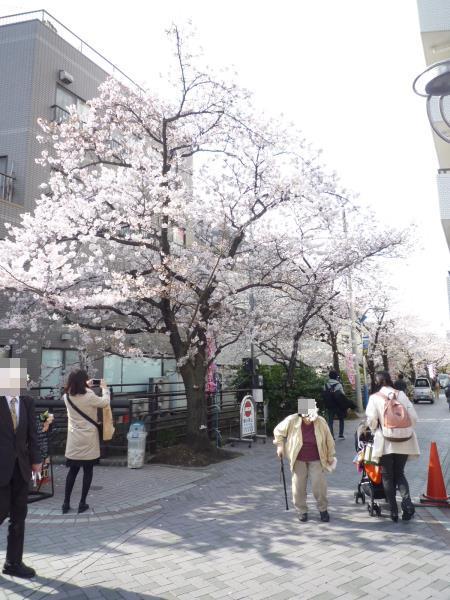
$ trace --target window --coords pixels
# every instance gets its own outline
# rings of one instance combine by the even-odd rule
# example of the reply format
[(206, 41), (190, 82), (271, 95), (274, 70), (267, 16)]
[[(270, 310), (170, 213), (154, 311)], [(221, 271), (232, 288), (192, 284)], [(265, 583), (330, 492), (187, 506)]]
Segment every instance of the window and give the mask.
[(415, 385), (415, 387), (429, 388), (430, 386), (430, 385), (427, 379), (417, 379)]
[(60, 123), (69, 117), (69, 106), (76, 106), (76, 110), (82, 121), (86, 121), (89, 108), (83, 100), (71, 92), (60, 86), (57, 86), (56, 93), (56, 103), (54, 107), (55, 111), (54, 120)]
[(0, 199), (10, 202), (12, 201), (13, 191), (13, 183), (14, 179), (12, 174), (8, 174), (8, 156), (0, 156)]
[[(136, 385), (128, 385), (119, 391), (147, 391), (149, 378), (160, 378), (162, 375), (162, 359), (142, 358), (137, 359), (129, 358), (123, 358), (119, 356), (112, 355), (104, 357), (104, 378), (108, 384), (117, 386), (123, 384), (138, 384)], [(113, 388), (118, 391), (117, 387)]]
[(11, 358), (12, 356), (12, 349), (10, 346), (6, 345), (2, 345), (1, 347), (0, 345), (0, 358)]
[(77, 350), (53, 349), (43, 349), (41, 361), (41, 388), (52, 388), (42, 390), (42, 396), (52, 392), (53, 388), (59, 391), (63, 384), (66, 376), (73, 369), (79, 367), (79, 355)]

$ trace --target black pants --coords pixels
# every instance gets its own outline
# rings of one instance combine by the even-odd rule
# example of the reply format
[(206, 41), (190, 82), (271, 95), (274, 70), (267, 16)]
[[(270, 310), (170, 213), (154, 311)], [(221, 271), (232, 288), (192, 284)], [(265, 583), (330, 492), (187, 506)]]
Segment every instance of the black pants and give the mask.
[(8, 531), (6, 560), (11, 563), (18, 563), (22, 562), (25, 527), (25, 521), (28, 507), (27, 503), (29, 486), (29, 482), (24, 480), (17, 461), (16, 462), (11, 480), (8, 485), (0, 487), (0, 525), (9, 516), (9, 524)]
[(383, 487), (385, 492), (386, 498), (390, 506), (391, 513), (398, 514), (398, 509), (396, 499), (396, 489), (398, 489), (402, 498), (402, 509), (407, 512), (413, 511), (413, 506), (410, 495), (408, 482), (404, 473), (404, 468), (407, 461), (408, 455), (400, 454), (388, 454), (381, 457), (380, 463), (382, 470)]
[[(334, 429), (333, 424), (335, 413), (336, 412), (328, 410), (328, 423), (331, 433), (334, 439)], [(338, 414), (339, 424), (339, 437), (343, 437), (344, 433), (344, 421), (345, 417), (341, 415)]]

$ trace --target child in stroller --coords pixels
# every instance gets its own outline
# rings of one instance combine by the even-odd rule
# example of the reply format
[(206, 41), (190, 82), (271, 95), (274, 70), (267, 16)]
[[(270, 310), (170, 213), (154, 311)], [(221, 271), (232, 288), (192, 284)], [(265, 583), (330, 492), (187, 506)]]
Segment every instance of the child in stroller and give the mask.
[(379, 465), (370, 461), (370, 451), (373, 440), (373, 435), (370, 429), (367, 425), (366, 421), (362, 421), (355, 432), (355, 448), (358, 454), (355, 458), (358, 468), (362, 474), (357, 490), (354, 495), (356, 505), (360, 499), (363, 505), (366, 501), (366, 496), (370, 498), (370, 502), (366, 505), (370, 516), (381, 516), (381, 507), (375, 500), (386, 499), (382, 481), (381, 469)]

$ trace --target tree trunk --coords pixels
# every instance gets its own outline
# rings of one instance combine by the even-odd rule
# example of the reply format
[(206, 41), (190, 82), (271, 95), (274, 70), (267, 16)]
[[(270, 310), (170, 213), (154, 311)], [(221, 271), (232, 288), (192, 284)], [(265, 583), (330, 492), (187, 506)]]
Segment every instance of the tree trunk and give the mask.
[(187, 402), (187, 419), (186, 444), (197, 450), (211, 450), (212, 446), (209, 440), (207, 425), (207, 399), (205, 387), (206, 375), (206, 369), (203, 355), (200, 353), (196, 355), (194, 364), (189, 362), (179, 369), (181, 373), (185, 387)]
[(339, 353), (339, 351), (337, 341), (337, 333), (333, 332), (330, 327), (329, 333), (330, 335), (330, 344), (332, 349), (333, 363), (333, 369), (338, 373), (340, 372)]
[(372, 358), (368, 358), (367, 361), (367, 369), (369, 373), (371, 384), (371, 392), (373, 393), (375, 390), (376, 384), (375, 377), (376, 373), (376, 369), (374, 361)]
[(416, 378), (416, 374), (413, 360), (411, 356), (408, 356), (408, 360), (409, 376), (410, 381), (414, 384)]

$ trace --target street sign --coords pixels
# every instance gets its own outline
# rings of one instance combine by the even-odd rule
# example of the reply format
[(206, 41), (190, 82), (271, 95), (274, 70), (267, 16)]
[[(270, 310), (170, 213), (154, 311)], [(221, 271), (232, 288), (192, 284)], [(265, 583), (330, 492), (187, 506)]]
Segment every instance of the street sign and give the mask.
[(243, 398), (241, 403), (240, 412), (241, 438), (256, 435), (256, 412), (254, 402), (252, 396), (248, 395)]
[(366, 351), (369, 349), (369, 335), (366, 334), (362, 336), (362, 349)]

